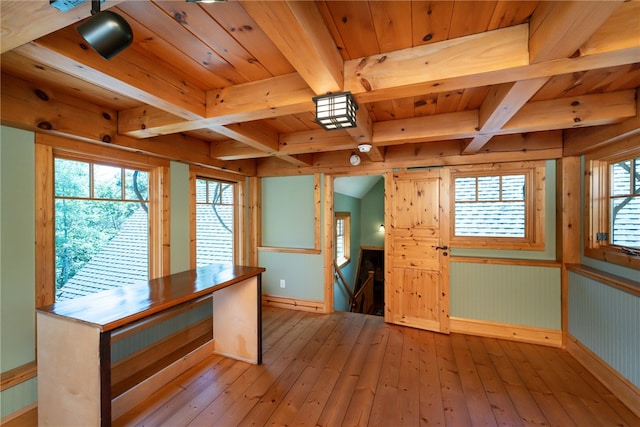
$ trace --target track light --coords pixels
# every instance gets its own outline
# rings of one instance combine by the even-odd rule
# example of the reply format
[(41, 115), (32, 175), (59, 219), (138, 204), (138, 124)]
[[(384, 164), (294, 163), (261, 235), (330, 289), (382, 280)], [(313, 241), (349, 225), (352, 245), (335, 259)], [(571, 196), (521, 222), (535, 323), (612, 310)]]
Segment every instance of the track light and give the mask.
[(93, 49), (105, 59), (110, 59), (131, 45), (133, 38), (133, 32), (127, 21), (119, 15), (110, 11), (100, 11), (100, 0), (92, 0), (92, 8), (91, 12), (92, 16), (77, 27), (78, 32)]

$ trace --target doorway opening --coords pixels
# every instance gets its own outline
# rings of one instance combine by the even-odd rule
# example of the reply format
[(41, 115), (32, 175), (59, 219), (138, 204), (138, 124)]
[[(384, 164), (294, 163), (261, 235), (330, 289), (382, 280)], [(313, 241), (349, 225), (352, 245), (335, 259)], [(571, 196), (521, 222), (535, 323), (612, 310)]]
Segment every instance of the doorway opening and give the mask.
[(334, 245), (333, 264), (334, 274), (333, 293), (334, 311), (353, 311), (379, 315), (384, 314), (384, 211), (384, 177), (380, 175), (338, 177), (334, 179), (333, 188), (334, 217), (333, 238)]

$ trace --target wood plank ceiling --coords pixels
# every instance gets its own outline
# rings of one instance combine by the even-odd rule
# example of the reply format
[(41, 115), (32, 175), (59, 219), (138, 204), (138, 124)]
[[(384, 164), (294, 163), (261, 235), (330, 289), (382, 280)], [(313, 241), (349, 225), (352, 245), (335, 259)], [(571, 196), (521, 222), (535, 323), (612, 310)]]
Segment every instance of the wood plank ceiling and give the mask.
[[(75, 29), (78, 21), (90, 15), (88, 2), (63, 14), (44, 1), (2, 1), (2, 123), (98, 142), (103, 142), (250, 174), (294, 173), (305, 168), (348, 168), (348, 156), (363, 142), (375, 146), (362, 163), (373, 168), (422, 165), (427, 157), (446, 154), (471, 159), (483, 153), (540, 151), (540, 157), (583, 151), (595, 126), (622, 126), (628, 134), (638, 133), (637, 89), (640, 85), (640, 2), (522, 1), (271, 1), (242, 0), (208, 4), (179, 1), (108, 1), (103, 4), (124, 17), (134, 29), (134, 45), (108, 62), (88, 48)], [(357, 129), (324, 132), (314, 121), (313, 95), (350, 90), (359, 104)]]

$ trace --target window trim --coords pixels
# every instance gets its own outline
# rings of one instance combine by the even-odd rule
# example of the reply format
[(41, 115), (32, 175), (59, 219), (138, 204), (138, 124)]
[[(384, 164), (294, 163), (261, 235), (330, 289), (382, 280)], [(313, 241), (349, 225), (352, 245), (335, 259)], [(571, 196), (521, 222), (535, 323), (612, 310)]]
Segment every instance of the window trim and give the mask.
[(450, 193), (455, 196), (455, 179), (463, 177), (498, 176), (520, 174), (525, 176), (525, 238), (501, 237), (467, 236), (455, 236), (455, 208), (456, 204), (455, 197), (450, 197), (450, 246), (457, 248), (528, 250), (545, 251), (545, 181), (546, 165), (545, 161), (529, 161), (527, 162), (505, 163), (486, 165), (466, 165), (451, 168), (451, 182)]
[(624, 160), (633, 159), (640, 156), (640, 148), (636, 146), (628, 146), (623, 140), (619, 150), (611, 146), (584, 155), (584, 256), (640, 270), (640, 256), (634, 256), (623, 251), (621, 246), (609, 244), (609, 239), (604, 242), (598, 242), (596, 236), (598, 232), (606, 231), (611, 236), (610, 215), (610, 181), (609, 168), (611, 164)]
[(55, 303), (55, 256), (54, 161), (56, 157), (119, 167), (126, 167), (147, 171), (149, 175), (149, 279), (168, 275), (170, 267), (169, 225), (169, 199), (168, 195), (169, 169), (168, 161), (137, 153), (128, 152), (112, 148), (70, 140), (62, 137), (44, 134), (35, 134), (35, 201), (37, 226), (36, 231), (36, 307), (46, 306)]
[(245, 232), (247, 220), (244, 214), (246, 202), (245, 197), (246, 186), (245, 177), (227, 172), (219, 171), (199, 166), (191, 165), (189, 172), (190, 202), (190, 268), (195, 269), (197, 264), (196, 259), (197, 250), (196, 241), (196, 180), (200, 178), (226, 182), (235, 184), (234, 197), (234, 249), (234, 264), (245, 264), (247, 257), (246, 249), (247, 249)]
[[(351, 259), (350, 247), (351, 243), (350, 239), (351, 229), (351, 212), (335, 212), (334, 217), (334, 225), (333, 229), (334, 235), (334, 239), (336, 240), (334, 256), (333, 257), (338, 267), (342, 267), (350, 263)], [(337, 251), (337, 225), (339, 220), (344, 220), (344, 256), (338, 260)]]

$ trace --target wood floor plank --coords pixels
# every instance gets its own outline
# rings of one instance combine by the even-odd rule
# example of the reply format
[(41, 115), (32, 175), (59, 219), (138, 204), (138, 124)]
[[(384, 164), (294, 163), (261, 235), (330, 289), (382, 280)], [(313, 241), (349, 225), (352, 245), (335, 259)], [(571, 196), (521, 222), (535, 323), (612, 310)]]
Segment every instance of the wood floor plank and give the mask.
[(518, 413), (503, 384), (490, 358), (481, 338), (472, 336), (464, 336), (471, 356), (494, 417), (498, 425), (502, 425), (523, 426)]
[(409, 329), (393, 327), (390, 331), (389, 339), (386, 347), (379, 375), (378, 384), (374, 387), (373, 400), (358, 403), (366, 410), (367, 406), (371, 405), (371, 414), (368, 425), (375, 427), (402, 425), (401, 415), (396, 404), (399, 390), (399, 383), (403, 349), (405, 335)]
[(534, 354), (538, 354), (538, 360), (543, 360), (547, 361), (546, 369), (541, 373), (547, 381), (555, 380), (561, 382), (563, 391), (562, 395), (565, 400), (570, 400), (576, 404), (580, 403), (585, 415), (590, 416), (592, 422), (597, 422), (604, 426), (609, 425), (624, 425), (624, 422), (612, 408), (607, 405), (604, 401), (575, 371), (571, 370), (560, 353), (552, 349), (539, 346), (529, 346)]
[(441, 390), (445, 420), (446, 425), (459, 426), (468, 425), (472, 425), (470, 415), (468, 411), (454, 354), (451, 344), (450, 337), (445, 335), (436, 335), (434, 338), (440, 376)]
[(443, 403), (441, 391), (442, 384), (441, 383), (434, 337), (435, 333), (428, 331), (420, 331), (419, 335), (420, 367), (419, 398), (420, 402), (420, 425), (424, 426), (445, 425), (445, 420)]
[(191, 369), (184, 372), (160, 389), (155, 392), (144, 401), (127, 412), (117, 419), (113, 421), (113, 426), (137, 425), (165, 408), (179, 408), (189, 401), (189, 396), (186, 396), (185, 390), (190, 389), (200, 390), (200, 389), (208, 386), (217, 379), (217, 377), (233, 363), (230, 359), (217, 355), (211, 355), (202, 361)]
[(420, 359), (419, 330), (412, 328), (404, 328), (403, 333), (404, 337), (397, 394), (395, 406), (402, 426), (420, 426), (420, 393), (416, 393), (416, 390), (420, 390)]
[[(454, 334), (450, 336), (385, 323), (381, 317), (350, 313), (319, 314), (275, 308), (264, 309), (263, 365), (254, 365), (213, 355), (180, 375), (114, 422), (113, 426), (267, 426), (416, 426), (446, 425), (451, 426), (501, 425), (516, 426), (640, 426), (640, 419), (569, 354), (561, 349), (489, 338)], [(37, 425), (37, 412), (30, 411), (9, 424), (29, 427)]]
[(521, 420), (525, 425), (532, 426), (549, 425), (548, 421), (540, 409), (536, 401), (521, 378), (517, 367), (513, 365), (511, 360), (500, 344), (500, 340), (488, 338), (484, 342), (493, 364), (519, 415)]
[[(264, 355), (263, 364), (249, 371), (230, 386), (225, 393), (214, 401), (192, 421), (191, 425), (215, 425), (216, 423), (224, 425), (237, 425), (251, 409), (279, 376), (308, 344), (312, 336), (329, 320), (329, 316), (316, 316), (309, 314), (303, 317), (296, 325), (295, 329), (281, 338), (270, 352)], [(277, 347), (279, 351), (274, 351)]]
[(564, 426), (574, 426), (576, 425), (566, 412), (563, 406), (553, 393), (553, 392), (539, 375), (521, 351), (519, 346), (515, 345), (505, 345), (508, 343), (503, 342), (504, 346), (509, 348), (509, 356), (513, 364), (518, 367), (518, 373), (524, 384), (551, 425)]
[(365, 316), (365, 323), (361, 332), (358, 336), (351, 352), (347, 357), (343, 365), (340, 364), (338, 359), (332, 358), (331, 363), (327, 365), (320, 380), (315, 384), (307, 400), (296, 416), (292, 425), (299, 426), (332, 425), (339, 425), (343, 420), (352, 396), (355, 389), (367, 356), (373, 343), (385, 324), (380, 317)]
[[(338, 364), (343, 365), (351, 349), (365, 322), (365, 316), (344, 316), (339, 318), (339, 323), (332, 333), (320, 347), (308, 365), (304, 366), (300, 375), (284, 397), (272, 415), (267, 421), (267, 425), (290, 425), (326, 366), (334, 357), (339, 359)], [(252, 418), (250, 413), (242, 422), (251, 422)], [(277, 390), (283, 389), (282, 381), (278, 380)]]
[[(517, 345), (520, 343), (513, 343), (516, 346), (521, 348), (522, 352), (534, 368), (543, 381), (544, 381), (562, 406), (574, 422), (579, 426), (586, 425), (596, 426), (600, 425), (591, 415), (587, 407), (569, 390), (573, 388), (571, 385), (566, 385), (560, 377), (556, 376), (551, 368), (553, 363), (557, 363), (557, 357), (547, 358), (548, 354), (542, 355), (535, 350), (537, 346), (529, 345)], [(508, 348), (512, 343), (504, 342), (503, 345)]]
[(497, 424), (476, 365), (463, 334), (452, 334), (450, 338), (456, 363), (470, 418), (477, 424), (487, 426), (496, 426)]
[(567, 352), (562, 352), (561, 356), (567, 364), (568, 368), (574, 372), (591, 387), (596, 395), (603, 399), (606, 403), (623, 421), (625, 425), (631, 426), (637, 422), (637, 416), (626, 406), (609, 390), (590, 372), (573, 357)]
[[(333, 415), (327, 419), (321, 417), (319, 424), (325, 426), (333, 425), (356, 426), (367, 426), (371, 416), (371, 410), (377, 389), (383, 361), (391, 332), (394, 328), (390, 325), (382, 324), (373, 336), (368, 353), (359, 369), (359, 374), (351, 395), (333, 393), (332, 401), (341, 403), (334, 408), (330, 407), (328, 402), (326, 413)], [(359, 368), (354, 366), (354, 370)]]
[(273, 413), (283, 400), (285, 396), (304, 370), (311, 362), (320, 351), (324, 343), (335, 333), (336, 329), (340, 327), (341, 323), (339, 317), (331, 316), (321, 327), (294, 358), (287, 365), (280, 373), (275, 380), (267, 376), (261, 377), (252, 387), (252, 394), (256, 395), (260, 394), (258, 401), (247, 411), (243, 413), (244, 417), (238, 418), (238, 424), (255, 425), (261, 420), (267, 420)]
[(181, 405), (177, 407), (174, 405), (165, 405), (141, 422), (136, 425), (141, 426), (153, 426), (157, 425), (178, 426), (182, 426), (187, 425), (204, 410), (210, 402), (214, 400), (219, 396), (251, 366), (249, 363), (232, 360), (230, 364), (213, 381), (209, 381), (205, 387), (192, 387), (185, 389), (183, 394), (184, 398), (180, 400)]

